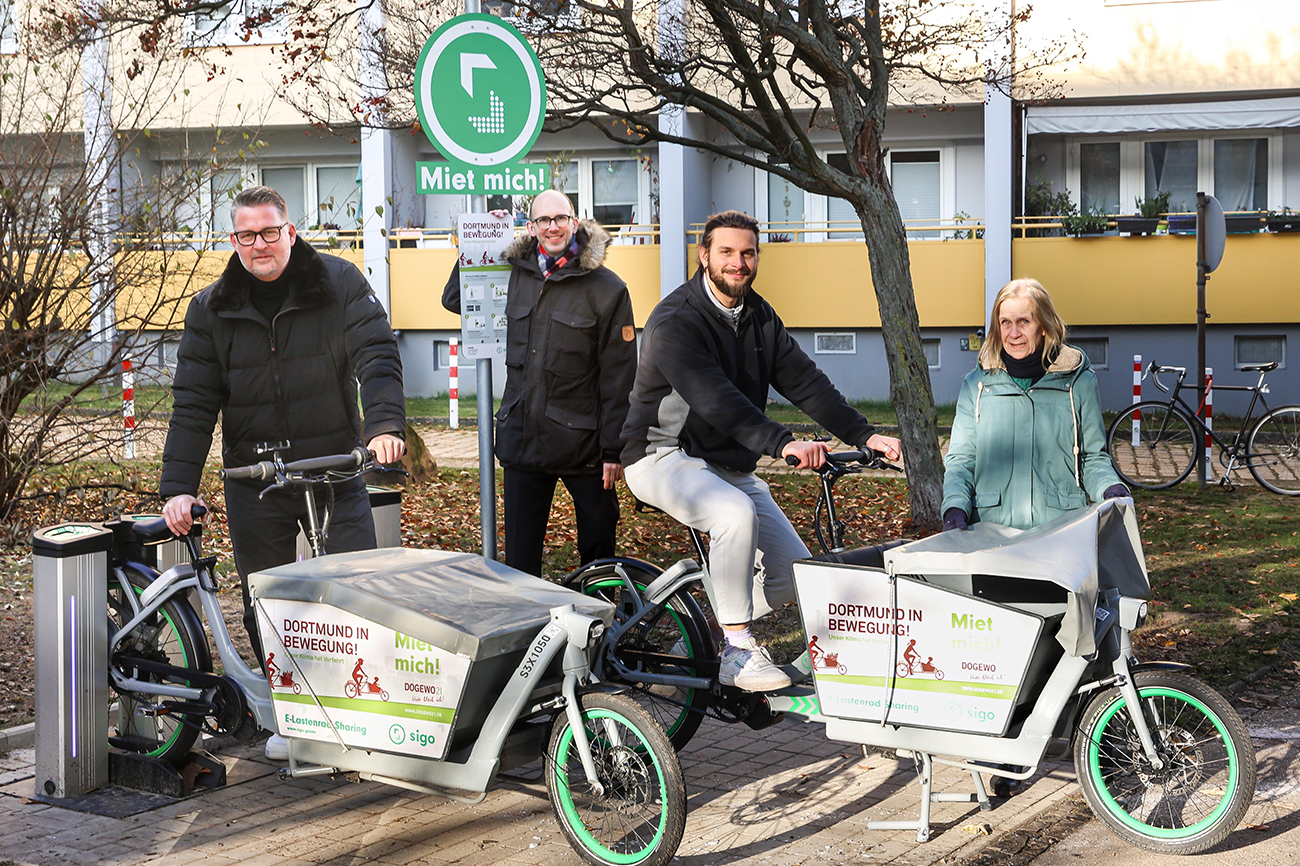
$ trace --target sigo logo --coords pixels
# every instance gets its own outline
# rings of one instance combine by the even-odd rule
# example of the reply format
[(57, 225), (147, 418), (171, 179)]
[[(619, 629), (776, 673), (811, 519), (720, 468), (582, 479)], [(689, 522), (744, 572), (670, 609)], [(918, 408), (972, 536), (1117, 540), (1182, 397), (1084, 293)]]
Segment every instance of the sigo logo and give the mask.
[(433, 734), (428, 734), (418, 731), (412, 731), (408, 738), (410, 742), (417, 743), (423, 747), (432, 746), (436, 741), (436, 736)]
[(398, 724), (393, 724), (389, 729), (388, 734), (391, 742), (397, 745), (401, 745), (406, 740), (406, 732), (402, 725)]

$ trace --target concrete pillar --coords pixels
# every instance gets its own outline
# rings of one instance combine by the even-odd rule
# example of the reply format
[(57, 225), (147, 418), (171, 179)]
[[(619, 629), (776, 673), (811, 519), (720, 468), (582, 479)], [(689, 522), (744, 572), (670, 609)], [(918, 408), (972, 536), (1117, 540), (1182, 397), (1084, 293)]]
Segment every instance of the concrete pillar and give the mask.
[(991, 64), (988, 73), (995, 83), (985, 84), (984, 134), (985, 204), (984, 222), (985, 284), (984, 322), (988, 321), (995, 295), (1012, 277), (1013, 157), (1012, 99), (1008, 94), (1013, 53), (1008, 24), (1010, 17), (1010, 0), (987, 0), (986, 19), (991, 31), (1001, 32), (1001, 37), (986, 46), (989, 56), (1001, 60), (1000, 65)]
[[(82, 49), (84, 147), (86, 192), (91, 197), (87, 251), (89, 258), (92, 321), (90, 338), (96, 367), (108, 365), (116, 337), (115, 290), (113, 267), (115, 237), (118, 230), (118, 204), (121, 191), (120, 166), (113, 126), (110, 68), (110, 39), (100, 26)], [(100, 15), (99, 6), (87, 2), (85, 9), (88, 21), (96, 21)]]
[[(361, 151), (363, 240), (364, 246), (364, 273), (381, 304), (391, 313), (388, 236), (393, 223), (393, 181), (392, 132), (383, 128), (388, 118), (379, 114), (362, 117)], [(383, 96), (382, 58), (376, 48), (376, 34), (384, 32), (385, 16), (382, 5), (368, 0), (358, 0), (360, 12), (360, 46), (359, 69), (363, 103), (367, 98)]]

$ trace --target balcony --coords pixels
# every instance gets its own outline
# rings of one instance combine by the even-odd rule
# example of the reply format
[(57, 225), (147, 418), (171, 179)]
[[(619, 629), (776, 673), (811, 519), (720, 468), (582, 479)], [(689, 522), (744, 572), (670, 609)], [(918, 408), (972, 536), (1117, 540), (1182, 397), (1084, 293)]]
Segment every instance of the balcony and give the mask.
[[(1012, 244), (1013, 276), (1036, 276), (1051, 292), (1063, 317), (1073, 326), (1146, 325), (1192, 325), (1195, 321), (1195, 237), (1182, 235), (1071, 237), (1029, 237), (1033, 231), (1060, 228), (1050, 218), (1016, 222)], [(852, 224), (764, 224), (759, 292), (773, 304), (789, 327), (878, 328), (880, 321), (870, 275), (868, 254)], [(984, 243), (981, 222), (968, 220), (909, 225), (909, 257), (922, 327), (975, 327), (983, 322)], [(1293, 263), (1300, 259), (1300, 234), (1229, 234), (1223, 263), (1207, 285), (1208, 306), (1216, 324), (1300, 322), (1300, 293), (1294, 288)], [(441, 290), (457, 258), (451, 230), (402, 229), (392, 232), (389, 251), (393, 326), (400, 329), (455, 330), (459, 319), (441, 308)], [(639, 327), (659, 300), (660, 253), (656, 226), (618, 226), (605, 263), (628, 283)], [(184, 299), (222, 273), (230, 249), (200, 249), (213, 238), (179, 236), (167, 239), (168, 252), (152, 252), (169, 270), (168, 296), (177, 301), (177, 316), (155, 327), (179, 327)], [(301, 232), (312, 245), (363, 266), (361, 234), (342, 232)], [(118, 313), (124, 320), (138, 304), (143, 290), (127, 291)], [(699, 227), (694, 227), (687, 255), (693, 273)]]

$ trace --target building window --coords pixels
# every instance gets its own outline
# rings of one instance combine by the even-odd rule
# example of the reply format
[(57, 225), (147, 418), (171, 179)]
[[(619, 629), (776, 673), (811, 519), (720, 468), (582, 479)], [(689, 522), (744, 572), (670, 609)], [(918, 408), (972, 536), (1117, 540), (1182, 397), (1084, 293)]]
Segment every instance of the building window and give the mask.
[(281, 43), (286, 41), (284, 18), (274, 0), (232, 0), (217, 10), (197, 12), (186, 18), (191, 44), (206, 46), (231, 46)]
[(803, 239), (796, 230), (802, 228), (806, 215), (804, 190), (789, 180), (776, 174), (768, 173), (768, 212), (767, 217), (771, 231), (762, 240), (769, 242)]
[(0, 0), (0, 54), (16, 54), (18, 50), (17, 20), (13, 0)]
[(1085, 143), (1080, 146), (1080, 198), (1081, 210), (1085, 213), (1115, 214), (1120, 212), (1120, 142)]
[(1268, 163), (1268, 140), (1264, 138), (1249, 139), (1214, 140), (1214, 194), (1225, 211), (1251, 211), (1267, 209)]
[(482, 12), (503, 18), (525, 32), (542, 32), (558, 28), (576, 28), (580, 21), (580, 11), (577, 4), (567, 0), (529, 0), (523, 3), (515, 3), (508, 0), (487, 0), (482, 5)]
[(1079, 338), (1071, 337), (1069, 343), (1084, 352), (1093, 368), (1098, 369), (1108, 369), (1108, 338), (1102, 337), (1091, 337)]
[(316, 167), (316, 180), (316, 193), (315, 197), (317, 217), (315, 222), (323, 228), (329, 227), (337, 229), (348, 230), (358, 227), (361, 221), (361, 186), (358, 180), (358, 165)]
[(852, 332), (816, 332), (815, 337), (815, 354), (856, 354), (856, 334)]
[(1144, 150), (1145, 196), (1151, 198), (1162, 192), (1170, 192), (1170, 208), (1172, 212), (1194, 212), (1198, 185), (1198, 142), (1194, 140), (1145, 142)]
[(435, 341), (434, 346), (433, 369), (436, 371), (450, 368), (450, 343), (447, 341)]
[(1239, 370), (1244, 366), (1277, 362), (1280, 368), (1285, 368), (1286, 337), (1281, 335), (1273, 336), (1250, 336), (1238, 335), (1234, 339), (1235, 368)]
[(936, 338), (923, 338), (922, 342), (927, 364), (930, 369), (939, 369), (941, 364), (940, 357), (940, 340)]
[(638, 164), (636, 159), (620, 158), (594, 159), (592, 165), (593, 218), (603, 226), (622, 226), (637, 222), (639, 194)]

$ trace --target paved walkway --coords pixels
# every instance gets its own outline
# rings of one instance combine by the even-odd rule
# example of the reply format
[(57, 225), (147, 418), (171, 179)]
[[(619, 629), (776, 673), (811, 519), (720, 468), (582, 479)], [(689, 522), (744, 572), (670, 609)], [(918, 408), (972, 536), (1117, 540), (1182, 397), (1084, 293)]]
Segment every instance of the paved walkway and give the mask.
[[(245, 866), (303, 866), (307, 864), (544, 864), (558, 866), (581, 863), (559, 833), (542, 780), (511, 776), (480, 805), (457, 804), (383, 785), (314, 779), (279, 780), (259, 748), (241, 748), (220, 754), (229, 769), (228, 786), (123, 819), (71, 811), (33, 801), (32, 750), (14, 751), (0, 765), (0, 862), (48, 866), (154, 864), (241, 864)], [(935, 804), (933, 841), (918, 845), (914, 831), (869, 831), (868, 819), (915, 817), (920, 802), (910, 762), (861, 755), (857, 748), (828, 741), (820, 727), (789, 722), (761, 731), (708, 721), (682, 755), (691, 810), (676, 864), (779, 864), (860, 862), (929, 866), (971, 853), (1070, 795), (1074, 774), (1063, 766), (1050, 765), (1028, 791), (983, 814), (975, 804)], [(964, 790), (970, 785), (967, 773), (937, 768), (935, 789)], [(994, 828), (992, 838), (961, 829), (985, 821)]]

